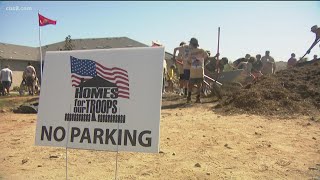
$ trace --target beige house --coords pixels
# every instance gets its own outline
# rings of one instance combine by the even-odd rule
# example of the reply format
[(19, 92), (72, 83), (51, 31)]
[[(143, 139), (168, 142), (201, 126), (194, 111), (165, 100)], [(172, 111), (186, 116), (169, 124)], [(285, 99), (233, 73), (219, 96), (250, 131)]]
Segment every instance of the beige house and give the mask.
[[(29, 61), (36, 69), (39, 79), (40, 71), (40, 58), (39, 47), (34, 47), (22, 46), (4, 43), (0, 43), (0, 69), (4, 68), (4, 66), (8, 64), (13, 72), (13, 83), (12, 87), (19, 86), (22, 80), (22, 74)], [(72, 44), (74, 45), (73, 50), (103, 49), (118, 48), (141, 47), (147, 47), (149, 46), (139, 42), (126, 37), (116, 37), (112, 38), (100, 38), (78, 39), (73, 39)], [(45, 45), (42, 46), (43, 61), (45, 62), (45, 55), (47, 51), (56, 51), (63, 50), (65, 42), (61, 40), (61, 42)], [(168, 68), (172, 63), (172, 54), (166, 52), (165, 57)]]
[(0, 69), (2, 69), (7, 65), (9, 65), (11, 70), (13, 71), (13, 83), (11, 87), (20, 86), (22, 79), (23, 72), (29, 62), (35, 67), (37, 72), (39, 72), (40, 65), (39, 58), (38, 54), (39, 50), (38, 48), (23, 46), (4, 43), (0, 43)]

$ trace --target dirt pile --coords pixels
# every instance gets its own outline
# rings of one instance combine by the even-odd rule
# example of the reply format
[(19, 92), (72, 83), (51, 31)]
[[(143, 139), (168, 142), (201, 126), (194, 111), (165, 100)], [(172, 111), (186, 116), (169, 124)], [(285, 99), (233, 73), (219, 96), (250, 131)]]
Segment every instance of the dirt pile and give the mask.
[(13, 112), (15, 113), (32, 114), (36, 114), (38, 111), (39, 101), (39, 97), (34, 97), (36, 98), (32, 98), (25, 101), (22, 100), (23, 104), (19, 106), (12, 109)]
[(218, 107), (221, 107), (223, 112), (232, 113), (241, 113), (246, 112), (251, 114), (266, 115), (292, 115), (296, 114), (309, 115), (313, 115), (318, 113), (320, 109), (320, 61), (315, 61), (317, 62), (310, 63), (300, 67), (296, 67), (292, 69), (281, 70), (274, 75), (267, 75), (263, 77), (257, 82), (246, 87), (231, 92), (227, 90)]

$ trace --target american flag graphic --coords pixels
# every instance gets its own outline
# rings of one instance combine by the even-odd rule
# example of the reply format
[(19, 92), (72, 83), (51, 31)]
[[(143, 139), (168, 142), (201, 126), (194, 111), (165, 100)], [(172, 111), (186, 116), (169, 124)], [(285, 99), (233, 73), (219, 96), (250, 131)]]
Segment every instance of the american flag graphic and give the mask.
[(126, 70), (119, 68), (115, 67), (111, 68), (108, 68), (94, 61), (86, 59), (78, 59), (74, 57), (70, 56), (71, 66), (71, 74), (72, 86), (76, 87), (77, 86), (81, 83), (81, 78), (85, 81), (97, 76), (98, 76), (110, 82), (115, 84), (118, 88), (118, 95), (119, 97), (129, 99), (129, 84), (128, 73)]

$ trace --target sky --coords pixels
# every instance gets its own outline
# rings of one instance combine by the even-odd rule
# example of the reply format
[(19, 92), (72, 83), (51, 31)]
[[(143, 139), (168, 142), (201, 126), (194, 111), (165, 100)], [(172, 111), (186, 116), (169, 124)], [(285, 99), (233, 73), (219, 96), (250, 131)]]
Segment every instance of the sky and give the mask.
[[(127, 37), (148, 45), (154, 40), (158, 40), (164, 45), (167, 52), (173, 53), (173, 49), (178, 46), (181, 41), (187, 42), (193, 37), (197, 38), (202, 49), (210, 50), (213, 54), (217, 52), (218, 32), (218, 27), (221, 27), (220, 40), (220, 53), (222, 57), (227, 57), (232, 61), (249, 54), (253, 55), (262, 54), (268, 49), (276, 61), (288, 61), (291, 53), (295, 53), (297, 57), (303, 56), (316, 37), (310, 30), (313, 25), (320, 25), (320, 1), (292, 2), (264, 1), (260, 2), (246, 1), (235, 2), (193, 1), (157, 1), (149, 2), (145, 1), (135, 2), (131, 1), (125, 2), (100, 1), (96, 2), (77, 1), (67, 2), (58, 1), (44, 2), (28, 2), (0, 1), (0, 42), (35, 47), (39, 46), (38, 10), (43, 16), (57, 21), (56, 26), (48, 25), (41, 28), (41, 39), (42, 45), (63, 41), (67, 35), (71, 35), (71, 39), (86, 38)], [(307, 56), (310, 60), (315, 53), (320, 57), (318, 44)], [(13, 10), (12, 7), (18, 7), (20, 10)]]

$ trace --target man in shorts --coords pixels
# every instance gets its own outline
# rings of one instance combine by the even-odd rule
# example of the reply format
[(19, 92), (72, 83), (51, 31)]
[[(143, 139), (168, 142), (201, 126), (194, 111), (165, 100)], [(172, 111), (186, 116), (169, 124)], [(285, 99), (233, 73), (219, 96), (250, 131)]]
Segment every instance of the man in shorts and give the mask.
[(188, 93), (187, 102), (191, 102), (191, 96), (192, 88), (195, 84), (197, 86), (197, 90), (196, 103), (200, 103), (200, 95), (203, 82), (204, 78), (204, 61), (209, 57), (208, 53), (204, 50), (199, 48), (198, 40), (195, 38), (191, 38), (189, 46), (190, 48), (189, 54), (187, 60), (189, 62), (190, 66), (190, 78), (188, 87)]
[[(180, 90), (179, 94), (182, 95), (184, 94), (183, 91), (184, 86), (186, 88), (184, 81), (184, 71), (183, 60), (185, 51), (185, 47), (186, 48), (188, 47), (185, 42), (181, 42), (179, 46), (174, 49), (173, 55), (173, 59), (176, 64), (177, 68), (178, 68), (179, 76), (179, 84)], [(178, 55), (176, 60), (176, 53), (178, 50)]]
[[(10, 89), (12, 82), (12, 72), (9, 68), (9, 65), (6, 65), (5, 68), (0, 71), (0, 79), (3, 87), (2, 92), (3, 97), (5, 95), (10, 95)], [(6, 91), (8, 92), (5, 92)]]
[(29, 61), (28, 65), (25, 70), (23, 74), (23, 78), (25, 81), (28, 88), (29, 94), (30, 95), (34, 95), (35, 88), (36, 76), (36, 71), (34, 67), (32, 66), (30, 62)]

